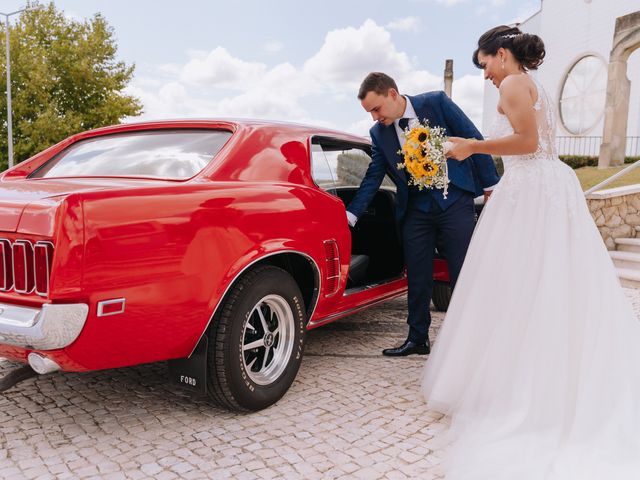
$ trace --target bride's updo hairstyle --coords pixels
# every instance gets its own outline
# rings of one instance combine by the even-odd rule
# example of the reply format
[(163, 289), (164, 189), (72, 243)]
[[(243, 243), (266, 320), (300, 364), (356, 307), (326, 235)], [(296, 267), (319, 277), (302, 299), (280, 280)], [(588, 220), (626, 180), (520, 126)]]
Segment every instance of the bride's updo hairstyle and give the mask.
[(509, 50), (517, 61), (523, 66), (525, 70), (535, 70), (541, 65), (545, 56), (545, 49), (543, 41), (538, 35), (525, 33), (516, 27), (498, 26), (484, 33), (478, 40), (478, 48), (474, 51), (472, 60), (476, 67), (483, 69), (478, 60), (478, 52), (488, 55), (496, 55), (499, 48), (504, 48)]

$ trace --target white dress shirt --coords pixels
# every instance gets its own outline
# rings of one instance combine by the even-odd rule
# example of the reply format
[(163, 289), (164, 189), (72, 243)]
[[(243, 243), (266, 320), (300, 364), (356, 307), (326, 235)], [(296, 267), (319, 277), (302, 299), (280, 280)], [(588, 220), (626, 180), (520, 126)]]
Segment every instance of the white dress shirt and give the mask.
[[(419, 121), (418, 117), (408, 97), (404, 96), (406, 100), (406, 107), (404, 112), (401, 118), (405, 118), (409, 119), (409, 127), (410, 129), (414, 121)], [(399, 125), (400, 118), (393, 122), (400, 145), (402, 149), (406, 141), (402, 130)]]

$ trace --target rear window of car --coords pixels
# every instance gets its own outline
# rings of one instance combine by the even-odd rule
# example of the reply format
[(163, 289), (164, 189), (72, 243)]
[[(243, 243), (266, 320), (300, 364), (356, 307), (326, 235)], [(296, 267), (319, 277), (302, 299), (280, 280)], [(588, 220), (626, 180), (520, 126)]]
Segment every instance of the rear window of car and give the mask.
[(145, 177), (180, 180), (192, 177), (204, 168), (220, 150), (233, 133), (220, 130), (205, 130), (181, 129), (179, 130), (159, 130), (121, 133), (96, 137), (78, 141), (55, 156), (32, 174), (30, 178), (94, 176), (109, 177)]

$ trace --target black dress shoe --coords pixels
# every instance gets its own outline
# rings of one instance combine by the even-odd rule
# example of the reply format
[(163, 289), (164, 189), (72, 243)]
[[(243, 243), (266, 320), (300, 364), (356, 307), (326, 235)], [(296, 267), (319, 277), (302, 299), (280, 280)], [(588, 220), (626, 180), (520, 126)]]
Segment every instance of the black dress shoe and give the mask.
[(387, 349), (384, 349), (382, 353), (386, 356), (406, 356), (414, 354), (425, 355), (430, 353), (430, 344), (428, 339), (425, 343), (417, 343), (407, 340), (399, 347)]

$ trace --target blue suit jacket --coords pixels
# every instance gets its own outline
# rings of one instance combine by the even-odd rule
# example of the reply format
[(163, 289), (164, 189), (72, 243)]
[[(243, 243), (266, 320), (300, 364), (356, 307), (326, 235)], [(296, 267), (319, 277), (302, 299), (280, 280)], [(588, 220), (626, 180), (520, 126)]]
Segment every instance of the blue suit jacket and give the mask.
[[(397, 186), (397, 200), (396, 221), (401, 222), (407, 210), (409, 195), (408, 179), (404, 169), (399, 170), (396, 165), (403, 160), (397, 153), (400, 147), (394, 124), (386, 126), (377, 122), (370, 130), (372, 142), (372, 160), (357, 192), (347, 209), (357, 217), (362, 215), (378, 190), (386, 172)], [(441, 190), (424, 190), (414, 194), (428, 202), (435, 201), (444, 209), (453, 203), (465, 191), (477, 196), (483, 194), (483, 189), (495, 185), (499, 179), (492, 157), (484, 154), (475, 154), (461, 162), (452, 159), (448, 159), (448, 172), (450, 181), (448, 198), (444, 200)], [(430, 125), (443, 127), (447, 136), (482, 139), (483, 137), (463, 111), (441, 90), (408, 97), (419, 119), (428, 121)]]

